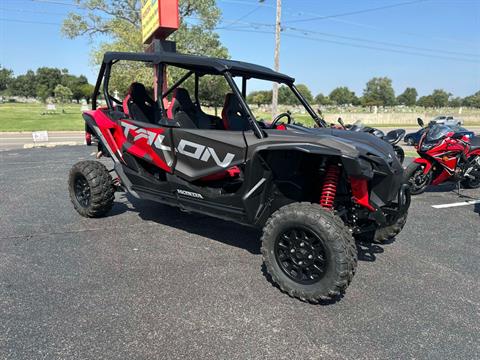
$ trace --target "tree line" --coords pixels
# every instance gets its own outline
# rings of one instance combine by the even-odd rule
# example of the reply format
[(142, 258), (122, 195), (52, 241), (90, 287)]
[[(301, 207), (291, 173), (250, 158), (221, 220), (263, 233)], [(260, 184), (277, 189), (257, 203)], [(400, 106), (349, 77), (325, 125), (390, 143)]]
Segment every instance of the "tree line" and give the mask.
[(29, 70), (24, 74), (14, 76), (13, 71), (0, 66), (0, 94), (11, 96), (15, 96), (39, 99), (45, 103), (49, 98), (55, 98), (63, 102), (67, 102), (72, 99), (78, 102), (83, 99), (89, 102), (93, 93), (94, 89), (93, 85), (89, 84), (88, 79), (83, 75), (77, 76), (70, 74), (67, 69), (62, 69), (46, 67), (39, 68), (35, 71)]
[[(436, 89), (429, 95), (418, 97), (418, 93), (416, 89), (412, 87), (407, 87), (401, 95), (396, 96), (392, 84), (392, 80), (386, 77), (375, 77), (368, 81), (364, 90), (362, 96), (357, 96), (355, 92), (344, 86), (335, 88), (327, 96), (321, 93), (313, 97), (312, 93), (307, 85), (301, 84), (296, 86), (304, 97), (310, 102), (320, 105), (345, 105), (364, 106), (368, 107), (375, 106), (383, 107), (388, 106), (402, 105), (407, 106), (420, 106), (428, 108), (453, 107), (458, 107), (463, 106), (480, 108), (480, 91), (464, 98), (456, 97), (442, 89)], [(259, 106), (262, 105), (270, 104), (272, 99), (272, 91), (261, 90), (251, 92), (248, 96), (248, 102)], [(293, 105), (297, 104), (297, 100), (292, 92), (285, 86), (281, 86), (279, 90), (279, 103), (286, 105)]]

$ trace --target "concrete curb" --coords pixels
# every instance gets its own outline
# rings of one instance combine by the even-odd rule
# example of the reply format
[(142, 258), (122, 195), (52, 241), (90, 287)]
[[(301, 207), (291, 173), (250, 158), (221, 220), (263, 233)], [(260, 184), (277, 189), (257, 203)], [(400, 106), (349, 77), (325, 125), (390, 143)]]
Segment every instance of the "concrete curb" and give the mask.
[(67, 142), (54, 142), (36, 143), (32, 143), (24, 144), (23, 148), (25, 149), (42, 148), (53, 148), (59, 146), (72, 146), (85, 145), (85, 143), (83, 142), (79, 142), (69, 141)]
[[(49, 134), (57, 134), (62, 135), (67, 134), (84, 135), (86, 131), (74, 130), (70, 130), (72, 131), (67, 130), (63, 130), (59, 131), (56, 130), (52, 131), (48, 131)], [(33, 131), (0, 131), (0, 135), (26, 135), (31, 136), (31, 135)]]

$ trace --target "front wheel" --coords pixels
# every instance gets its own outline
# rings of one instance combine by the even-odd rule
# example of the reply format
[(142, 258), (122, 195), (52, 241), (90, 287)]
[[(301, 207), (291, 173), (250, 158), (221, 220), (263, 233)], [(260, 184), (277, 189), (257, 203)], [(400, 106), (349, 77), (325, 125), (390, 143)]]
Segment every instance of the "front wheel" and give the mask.
[(349, 231), (340, 218), (316, 204), (304, 203), (294, 203), (281, 208), (270, 217), (265, 226), (262, 238), (262, 253), (267, 272), (271, 275), (273, 282), (277, 284), (281, 290), (293, 297), (313, 303), (333, 298), (343, 293), (353, 278), (357, 263), (357, 251), (355, 243)]
[(394, 145), (393, 147), (397, 158), (401, 164), (403, 164), (405, 157), (405, 153), (401, 146)]
[(461, 183), (465, 188), (472, 189), (480, 188), (480, 165), (474, 160), (479, 158), (477, 157), (478, 158), (474, 158), (469, 162), (474, 165), (473, 166), (472, 172), (471, 170), (469, 174), (471, 176), (465, 178)]
[(409, 184), (410, 190), (411, 195), (417, 195), (423, 193), (430, 184), (432, 180), (432, 172), (430, 171), (426, 174), (424, 174), (424, 165), (416, 163), (411, 163), (405, 171), (405, 182)]

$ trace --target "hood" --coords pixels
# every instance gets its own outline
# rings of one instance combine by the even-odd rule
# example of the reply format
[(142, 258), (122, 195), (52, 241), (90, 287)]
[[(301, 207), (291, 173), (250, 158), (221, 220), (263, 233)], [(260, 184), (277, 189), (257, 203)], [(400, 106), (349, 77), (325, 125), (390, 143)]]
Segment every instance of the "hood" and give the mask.
[[(335, 129), (329, 128), (307, 128), (295, 125), (289, 125), (287, 130), (281, 137), (289, 141), (298, 141), (303, 143), (307, 143), (319, 145), (340, 151), (343, 155), (355, 158), (360, 156), (367, 157), (375, 156), (383, 159), (390, 163), (396, 158), (392, 145), (381, 139), (369, 133)], [(276, 137), (276, 135), (267, 131), (269, 136)], [(278, 134), (280, 132), (274, 131)]]

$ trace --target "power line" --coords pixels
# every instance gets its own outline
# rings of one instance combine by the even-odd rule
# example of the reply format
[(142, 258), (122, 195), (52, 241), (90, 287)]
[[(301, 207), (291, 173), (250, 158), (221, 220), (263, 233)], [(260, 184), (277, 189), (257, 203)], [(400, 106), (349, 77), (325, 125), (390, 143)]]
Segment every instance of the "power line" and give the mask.
[(416, 0), (412, 1), (382, 6), (371, 8), (366, 9), (347, 12), (334, 14), (303, 19), (287, 21), (283, 23), (291, 23), (306, 22), (320, 20), (335, 18), (354, 15), (360, 14), (377, 11), (387, 9), (403, 6), (424, 2), (428, 1), (430, 0)]
[(59, 16), (65, 16), (68, 14), (64, 13), (52, 12), (40, 10), (21, 9), (17, 8), (0, 8), (0, 11), (11, 12), (29, 13), (38, 14), (52, 15)]
[[(325, 16), (310, 11), (306, 12), (289, 7), (284, 7), (286, 15), (295, 16), (313, 16), (317, 18), (324, 18), (331, 21), (338, 22), (360, 27), (376, 30), (387, 31), (395, 33), (408, 35), (411, 36), (421, 37), (433, 40), (448, 41), (454, 43), (472, 45), (478, 46), (478, 42), (475, 42), (457, 39), (441, 37), (434, 37), (426, 35), (423, 33), (417, 33), (409, 31), (394, 30), (393, 32), (391, 28), (387, 28), (351, 21), (330, 16), (325, 17)], [(225, 3), (240, 4), (242, 5), (257, 6), (255, 2), (232, 0), (218, 0)], [(257, 26), (273, 27), (275, 24), (256, 23)], [(399, 3), (401, 4), (387, 5), (390, 6), (402, 6), (402, 4), (411, 4), (409, 3)], [(423, 0), (425, 1), (441, 3), (439, 0)], [(273, 5), (264, 4), (264, 7), (276, 8)], [(475, 3), (479, 0), (465, 1), (463, 2)], [(284, 21), (284, 23), (296, 22), (296, 20), (292, 20), (290, 21)], [(366, 9), (360, 11), (374, 11), (372, 10)], [(373, 8), (377, 10), (380, 8)]]
[(260, 9), (262, 7), (263, 3), (260, 3), (252, 10), (246, 13), (246, 14), (235, 20), (234, 20), (225, 27), (226, 28), (230, 27), (243, 20)]
[(70, 6), (79, 8), (83, 8), (78, 4), (74, 3), (57, 1), (51, 0), (30, 0), (30, 2), (45, 3), (59, 5), (66, 6)]
[[(426, 54), (416, 52), (384, 48), (376, 46), (365, 45), (352, 43), (333, 40), (327, 39), (315, 38), (307, 36), (296, 35), (287, 33), (283, 36), (294, 38), (309, 40), (319, 42), (329, 43), (352, 47), (374, 50), (378, 50), (378, 51), (394, 53), (418, 56), (435, 59), (440, 59), (451, 60), (474, 63), (480, 63), (478, 60), (447, 56)], [(274, 34), (273, 31), (258, 30), (238, 29), (223, 29), (229, 31), (245, 32), (250, 33), (255, 33)]]
[(10, 22), (21, 23), (37, 24), (46, 25), (54, 25), (58, 26), (63, 24), (60, 23), (47, 22), (35, 21), (24, 20), (14, 19), (0, 18), (0, 21)]
[(476, 53), (465, 53), (461, 52), (430, 48), (420, 47), (401, 44), (368, 39), (356, 37), (353, 37), (328, 33), (309, 30), (305, 29), (301, 29), (293, 27), (287, 27), (286, 29), (303, 33), (308, 33), (321, 35), (343, 39), (350, 40), (368, 42), (377, 44), (382, 45), (390, 46), (399, 47), (407, 49), (417, 50), (427, 52), (435, 52), (456, 55), (471, 57), (480, 57), (480, 54)]
[[(383, 45), (390, 47), (396, 47), (434, 53), (447, 54), (470, 57), (480, 57), (480, 54), (476, 53), (468, 53), (441, 49), (429, 48), (415, 46), (397, 43), (386, 42), (364, 38), (341, 35), (329, 33), (310, 30), (296, 27), (287, 26), (282, 28), (283, 32), (288, 30), (302, 33), (303, 35), (313, 34), (330, 37), (368, 43)], [(237, 30), (247, 29), (254, 28), (259, 28), (268, 25), (267, 27), (270, 28), (271, 26), (267, 24), (251, 23), (245, 23), (244, 21), (245, 27), (236, 27)], [(218, 30), (221, 30), (225, 28), (215, 28)]]

